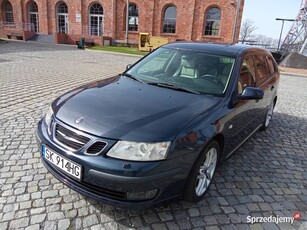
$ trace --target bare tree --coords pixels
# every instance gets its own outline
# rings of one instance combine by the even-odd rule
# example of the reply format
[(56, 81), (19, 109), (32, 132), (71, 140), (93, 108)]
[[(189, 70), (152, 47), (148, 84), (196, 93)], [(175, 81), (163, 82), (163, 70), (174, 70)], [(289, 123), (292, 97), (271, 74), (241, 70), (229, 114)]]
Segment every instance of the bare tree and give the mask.
[(276, 47), (277, 47), (278, 43), (278, 39), (275, 39), (271, 37), (268, 37), (264, 35), (258, 34), (259, 35), (255, 35), (254, 38), (256, 44), (255, 45), (261, 46), (265, 48), (272, 49)]
[(240, 41), (243, 43), (248, 40), (252, 38), (253, 38), (253, 37), (252, 33), (257, 29), (254, 25), (254, 21), (251, 19), (245, 19), (241, 27), (240, 34)]

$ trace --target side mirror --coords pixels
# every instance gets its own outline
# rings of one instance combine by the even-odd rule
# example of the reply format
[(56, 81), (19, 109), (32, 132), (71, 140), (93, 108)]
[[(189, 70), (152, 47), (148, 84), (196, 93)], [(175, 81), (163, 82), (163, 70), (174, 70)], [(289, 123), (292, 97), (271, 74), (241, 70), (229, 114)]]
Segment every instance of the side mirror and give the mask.
[(127, 64), (126, 69), (127, 70), (131, 68), (132, 64)]
[(258, 100), (263, 99), (264, 93), (264, 91), (262, 89), (254, 87), (246, 87), (242, 93), (243, 94), (241, 94), (236, 97), (240, 100)]

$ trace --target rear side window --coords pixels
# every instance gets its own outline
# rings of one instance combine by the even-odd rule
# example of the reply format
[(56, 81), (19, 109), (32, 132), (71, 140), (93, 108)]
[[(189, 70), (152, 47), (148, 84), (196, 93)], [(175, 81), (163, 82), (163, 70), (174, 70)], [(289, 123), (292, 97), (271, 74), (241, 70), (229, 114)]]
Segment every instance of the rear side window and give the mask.
[(263, 84), (268, 78), (270, 76), (267, 65), (266, 56), (263, 54), (255, 54), (254, 57), (256, 73), (256, 78), (257, 86), (259, 86)]

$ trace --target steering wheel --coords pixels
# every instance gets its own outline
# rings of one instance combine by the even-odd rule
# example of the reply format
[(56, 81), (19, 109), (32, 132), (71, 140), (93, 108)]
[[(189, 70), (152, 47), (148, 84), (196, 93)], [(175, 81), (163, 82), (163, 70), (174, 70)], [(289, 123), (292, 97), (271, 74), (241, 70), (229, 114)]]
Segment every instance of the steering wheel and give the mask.
[(215, 84), (223, 84), (220, 79), (213, 75), (209, 74), (204, 74), (206, 75), (203, 75), (199, 78), (204, 79), (205, 79)]

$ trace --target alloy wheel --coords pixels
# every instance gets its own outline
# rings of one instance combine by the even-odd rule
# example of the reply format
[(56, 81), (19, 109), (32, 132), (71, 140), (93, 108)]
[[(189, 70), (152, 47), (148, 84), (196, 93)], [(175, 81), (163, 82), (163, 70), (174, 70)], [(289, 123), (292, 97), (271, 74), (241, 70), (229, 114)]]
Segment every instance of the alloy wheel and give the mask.
[(269, 127), (268, 126), (271, 120), (273, 115), (274, 103), (271, 103), (270, 107), (267, 113), (265, 123), (265, 127)]
[(197, 196), (201, 196), (205, 193), (209, 186), (212, 180), (215, 170), (217, 163), (217, 149), (213, 148), (212, 148), (207, 151), (205, 159), (202, 165), (200, 166), (196, 184), (195, 191)]

